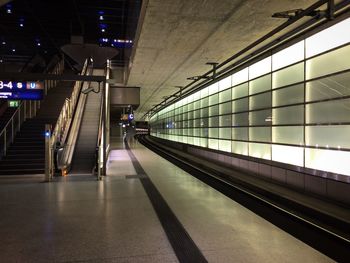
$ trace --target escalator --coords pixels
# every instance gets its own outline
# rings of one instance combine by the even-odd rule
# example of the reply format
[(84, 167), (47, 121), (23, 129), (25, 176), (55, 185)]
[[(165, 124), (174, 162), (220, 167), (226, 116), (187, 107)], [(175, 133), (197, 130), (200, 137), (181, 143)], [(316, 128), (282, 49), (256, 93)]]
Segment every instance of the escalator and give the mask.
[[(87, 96), (81, 119), (80, 126), (75, 144), (73, 156), (71, 164), (70, 174), (91, 174), (95, 165), (96, 149), (100, 117), (100, 109), (102, 100), (102, 93), (99, 89), (99, 84), (95, 82), (91, 82), (88, 88), (92, 88), (94, 90), (83, 96)], [(104, 75), (104, 70), (98, 69), (94, 69), (92, 74), (96, 76), (100, 75)]]

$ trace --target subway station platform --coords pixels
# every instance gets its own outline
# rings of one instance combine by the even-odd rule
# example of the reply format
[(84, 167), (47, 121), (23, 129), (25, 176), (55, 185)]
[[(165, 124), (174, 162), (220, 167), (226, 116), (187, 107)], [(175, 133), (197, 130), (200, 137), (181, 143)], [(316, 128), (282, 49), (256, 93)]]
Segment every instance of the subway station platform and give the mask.
[[(127, 148), (122, 138), (112, 136), (112, 147), (108, 161), (107, 176), (101, 181), (96, 181), (95, 177), (84, 175), (77, 175), (57, 178), (51, 183), (42, 183), (43, 178), (34, 176), (27, 180), (15, 179), (1, 180), (0, 186), (0, 233), (2, 244), (0, 248), (1, 262), (178, 262), (179, 258), (185, 263), (186, 251), (181, 251), (181, 247), (174, 245), (171, 231), (178, 231), (175, 235), (178, 243), (191, 241), (199, 256), (199, 262), (332, 262), (329, 258), (263, 219), (154, 153), (136, 141), (131, 140)], [(164, 211), (160, 211), (145, 179), (156, 188), (161, 196), (159, 202), (165, 202), (172, 215), (164, 216)], [(181, 225), (171, 229), (175, 221)]]

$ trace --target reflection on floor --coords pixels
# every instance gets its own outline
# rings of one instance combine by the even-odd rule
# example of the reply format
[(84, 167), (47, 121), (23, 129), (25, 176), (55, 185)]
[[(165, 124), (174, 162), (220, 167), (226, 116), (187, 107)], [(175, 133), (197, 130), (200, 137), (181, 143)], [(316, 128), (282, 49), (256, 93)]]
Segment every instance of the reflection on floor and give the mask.
[[(177, 262), (177, 259), (163, 229), (147, 196), (127, 154), (123, 149), (123, 144), (120, 138), (112, 138), (112, 149), (108, 164), (108, 175), (102, 182), (93, 177), (81, 177), (85, 180), (60, 180), (50, 183), (12, 183), (0, 184), (0, 235), (1, 239), (0, 254), (0, 262)], [(133, 141), (131, 148), (143, 168), (175, 214), (209, 262), (330, 262), (331, 260), (258, 216), (209, 187), (150, 151), (138, 143)]]

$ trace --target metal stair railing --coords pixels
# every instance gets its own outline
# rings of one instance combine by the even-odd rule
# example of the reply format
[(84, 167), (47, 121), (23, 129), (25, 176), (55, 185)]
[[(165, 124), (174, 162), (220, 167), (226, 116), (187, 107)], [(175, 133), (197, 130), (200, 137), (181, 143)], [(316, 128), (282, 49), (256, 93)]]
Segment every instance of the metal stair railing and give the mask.
[[(109, 86), (108, 82), (106, 82), (101, 91), (102, 93), (101, 99), (102, 101), (100, 109), (100, 114), (99, 127), (97, 144), (96, 149), (96, 160), (95, 169), (97, 172), (97, 180), (101, 180), (102, 176), (106, 176), (106, 162), (108, 154), (110, 149), (109, 140), (109, 127), (110, 119), (109, 103), (110, 99)], [(107, 60), (106, 71), (106, 77), (107, 81), (110, 78), (110, 74), (111, 62)]]

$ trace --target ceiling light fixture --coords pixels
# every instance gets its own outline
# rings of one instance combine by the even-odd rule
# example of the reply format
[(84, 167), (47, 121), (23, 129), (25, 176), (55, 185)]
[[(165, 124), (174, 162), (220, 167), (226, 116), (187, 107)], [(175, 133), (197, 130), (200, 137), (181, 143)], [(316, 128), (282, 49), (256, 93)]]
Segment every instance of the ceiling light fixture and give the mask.
[(6, 6), (6, 10), (7, 14), (12, 14), (12, 5), (11, 4), (7, 4)]

